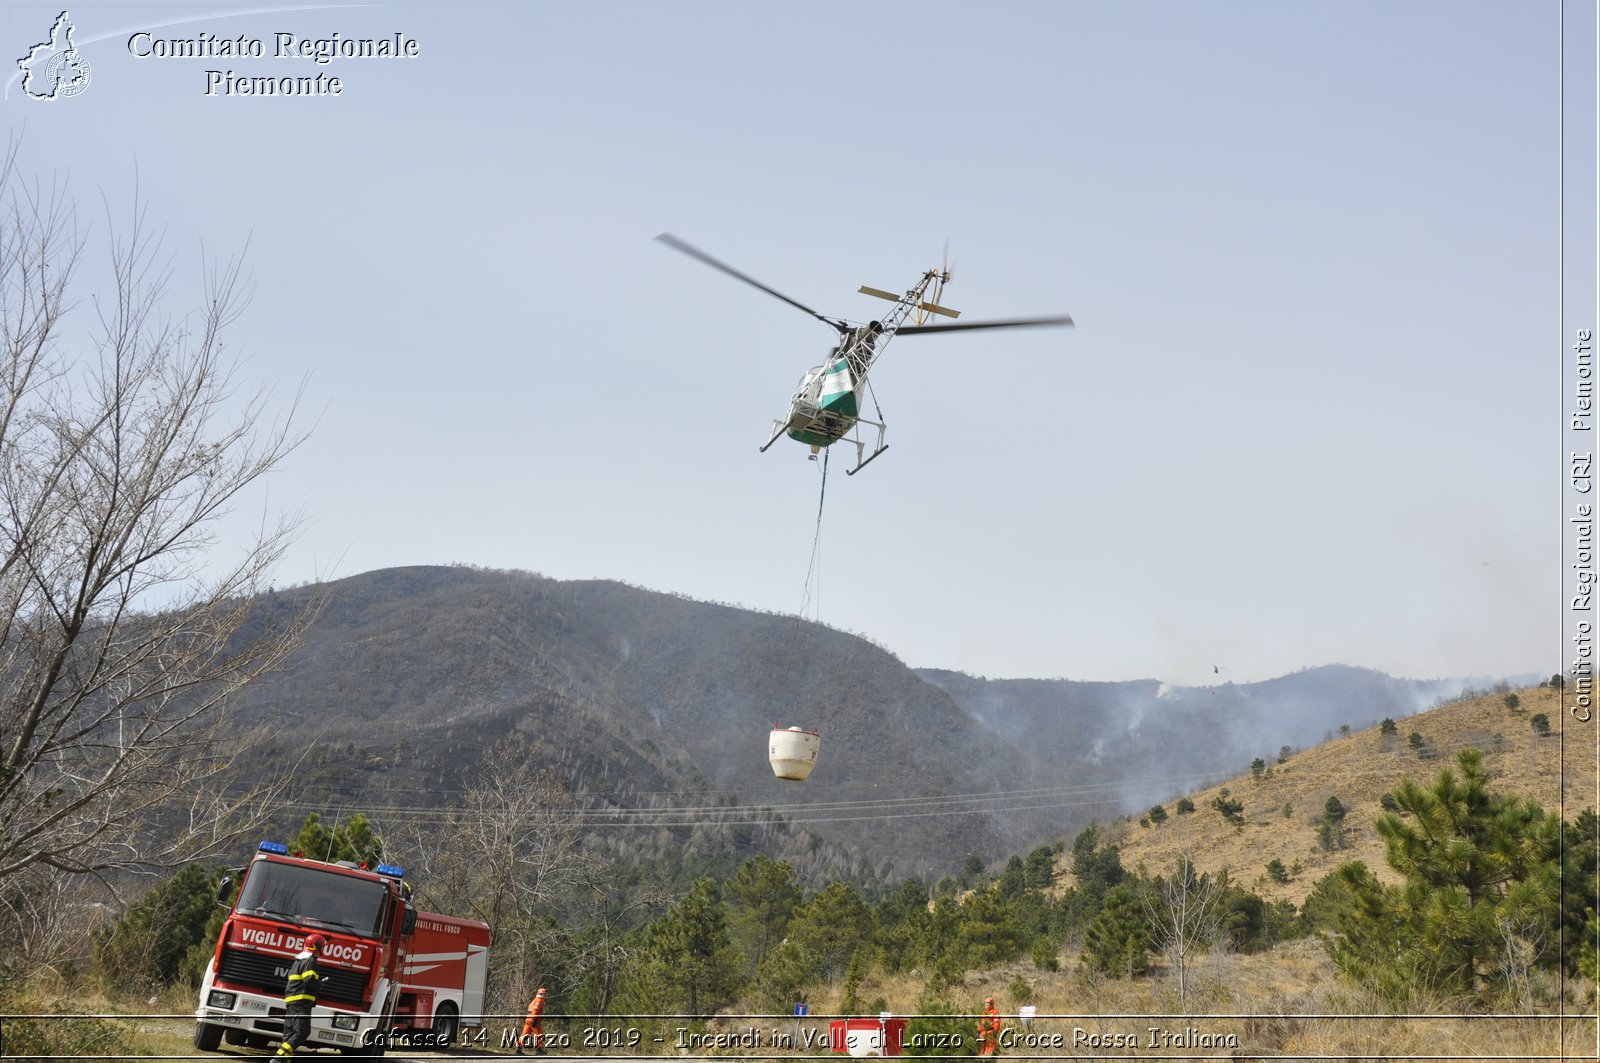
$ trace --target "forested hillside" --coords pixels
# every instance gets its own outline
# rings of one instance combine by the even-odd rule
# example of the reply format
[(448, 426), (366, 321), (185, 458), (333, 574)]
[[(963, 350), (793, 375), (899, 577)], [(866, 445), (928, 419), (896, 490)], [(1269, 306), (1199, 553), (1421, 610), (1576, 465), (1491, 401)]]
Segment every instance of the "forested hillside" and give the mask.
[[(793, 861), (805, 881), (842, 875), (884, 882), (910, 873), (936, 879), (965, 865), (1069, 838), (1090, 821), (1114, 818), (1245, 767), (1260, 750), (1313, 743), (1338, 726), (1407, 715), (1462, 682), (1398, 680), (1353, 667), (1318, 668), (1262, 683), (1167, 689), (1151, 679), (1116, 683), (985, 679), (947, 671), (915, 669), (863, 638), (798, 619), (691, 600), (606, 581), (557, 581), (531, 574), (456, 567), (422, 567), (376, 571), (326, 585), (277, 592), (264, 616), (296, 611), (313, 594), (326, 595), (324, 610), (284, 669), (252, 687), (232, 718), (237, 727), (266, 721), (282, 728), (275, 757), (236, 766), (245, 782), (253, 770), (306, 757), (298, 771), (306, 803), (333, 810), (448, 802), (474, 779), (482, 762), (511, 737), (532, 739), (584, 808), (714, 808), (685, 824), (593, 830), (589, 843), (609, 856), (655, 860), (667, 855), (730, 862), (758, 852)], [(775, 780), (766, 762), (766, 735), (774, 724), (818, 727), (824, 736), (819, 767), (804, 785)]]
[[(1548, 686), (1464, 698), (1411, 718), (1412, 731), (1386, 726), (1349, 732), (1228, 781), (1129, 818), (1081, 829), (1066, 846), (1042, 846), (986, 868), (975, 861), (935, 883), (913, 877), (876, 891), (838, 880), (803, 886), (793, 863), (757, 855), (668, 891), (627, 877), (622, 867), (568, 864), (567, 889), (585, 900), (568, 911), (542, 878), (560, 863), (539, 857), (534, 836), (510, 847), (443, 833), (417, 848), (432, 851), (417, 876), (423, 902), (482, 916), (496, 926), (491, 1004), (511, 1019), (534, 986), (548, 984), (561, 1004), (546, 1030), (578, 1038), (602, 1015), (647, 1037), (715, 1037), (804, 1001), (819, 1025), (830, 1014), (907, 1014), (910, 1054), (960, 1056), (978, 1052), (971, 1013), (985, 994), (1039, 1007), (1033, 1035), (1115, 1038), (1130, 1015), (1188, 1015), (1185, 1045), (1334, 1058), (1426, 1056), (1435, 1041), (1547, 1056), (1592, 1042), (1593, 1022), (1574, 1028), (1557, 1021), (1562, 1009), (1592, 1004), (1599, 929), (1593, 911), (1596, 833), (1592, 734), (1551, 723), (1559, 692)], [(222, 914), (208, 903), (216, 881), (192, 865), (103, 931), (96, 971), (143, 971), (149, 986), (181, 985), (205, 964)], [(378, 840), (359, 815), (331, 834), (311, 816), (299, 832), (295, 848), (377, 860)], [(536, 884), (528, 902), (484, 909), (498, 879)], [(734, 1047), (753, 1056), (789, 1047), (776, 1030)], [(1317, 814), (1281, 815), (1271, 806), (1286, 795)], [(149, 960), (152, 937), (167, 949), (160, 971)], [(1014, 1026), (1010, 1049), (1027, 1047)]]
[[(1563, 851), (1591, 864), (1595, 816), (1576, 807), (1595, 784), (1580, 732), (1569, 743), (1554, 687), (1481, 690), (1414, 712), (1451, 688), (1336, 665), (1260, 683), (1170, 690), (1153, 681), (992, 680), (908, 666), (872, 642), (810, 623), (613, 584), (460, 568), (396, 569), (269, 594), (251, 623), (269, 625), (320, 602), (300, 647), (230, 707), (229, 728), (277, 727), (272, 745), (231, 765), (241, 790), (275, 768), (293, 768), (272, 834), (309, 854), (403, 861), (427, 909), (476, 916), (493, 925), (492, 1007), (512, 1015), (537, 985), (552, 984), (568, 1015), (678, 1015), (709, 1031), (717, 1013), (768, 1014), (808, 999), (851, 1013), (912, 1012), (923, 1047), (959, 1033), (956, 1055), (977, 1050), (961, 1012), (978, 987), (1067, 1012), (1098, 1010), (1267, 1012), (1286, 1000), (1302, 1012), (1545, 1009), (1593, 984), (1592, 876), (1562, 871)], [(191, 864), (80, 928), (68, 956), (101, 985), (124, 981), (185, 1000), (217, 937), (219, 865)], [(792, 721), (822, 730), (822, 760), (805, 784), (775, 781), (765, 760), (768, 728)], [(1345, 1032), (1311, 1025), (1271, 1033), (1269, 1047), (1350, 1050)], [(1245, 1044), (1263, 1032), (1231, 1019), (1206, 1032), (1218, 1045)], [(1446, 924), (1466, 929), (1453, 953), (1432, 947)]]

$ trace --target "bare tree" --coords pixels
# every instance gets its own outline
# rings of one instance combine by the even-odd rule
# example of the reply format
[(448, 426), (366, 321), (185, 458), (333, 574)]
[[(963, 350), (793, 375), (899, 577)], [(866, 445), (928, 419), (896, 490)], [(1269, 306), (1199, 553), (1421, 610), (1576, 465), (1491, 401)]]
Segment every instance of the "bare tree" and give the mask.
[(272, 470), (303, 438), (291, 425), (294, 407), (273, 420), (266, 395), (240, 393), (222, 339), (248, 300), (238, 264), (208, 268), (201, 307), (176, 317), (164, 309), (172, 272), (140, 204), (110, 246), (108, 291), (81, 299), (74, 285), (89, 240), (64, 192), (20, 179), (14, 142), (0, 166), (0, 891), (22, 889), (40, 873), (71, 876), (170, 866), (215, 855), (231, 842), (240, 816), (260, 812), (271, 794), (231, 792), (227, 768), (255, 736), (224, 731), (224, 710), (244, 686), (281, 661), (315, 611), (260, 601), (268, 571), (289, 543), (296, 520), (265, 523), (230, 561), (221, 561), (218, 524), (245, 490)]
[(583, 881), (583, 864), (569, 795), (553, 771), (543, 765), (537, 747), (516, 740), (491, 751), (457, 806), (384, 829), (386, 837), (405, 837), (417, 871), (419, 901), (446, 913), (470, 914), (490, 924), (495, 936), (491, 959), (491, 995), (497, 1007), (520, 1009), (549, 972), (548, 954), (559, 929), (544, 918), (552, 903)]
[(1196, 873), (1190, 856), (1186, 851), (1179, 859), (1171, 876), (1157, 880), (1155, 889), (1146, 896), (1145, 904), (1157, 948), (1165, 953), (1177, 978), (1180, 1010), (1187, 1010), (1188, 975), (1195, 954), (1216, 935), (1219, 928), (1220, 902), (1223, 892), (1221, 878)]
[(1504, 983), (1506, 993), (1517, 1009), (1525, 1012), (1533, 1009), (1535, 1002), (1535, 976), (1546, 951), (1547, 932), (1539, 926), (1536, 920), (1499, 914), (1494, 921), (1501, 947), (1495, 959), (1496, 972)]
[(20, 873), (0, 895), (0, 941), (14, 950), (12, 964), (0, 959), (0, 994), (4, 993), (11, 976), (27, 975), (29, 981), (37, 981), (40, 972), (52, 971), (60, 975), (92, 954), (94, 932), (110, 924), (113, 918), (112, 909), (97, 899), (106, 896), (97, 883), (83, 876), (66, 875), (41, 865)]
[(621, 944), (624, 928), (635, 911), (644, 910), (659, 914), (670, 908), (672, 899), (661, 886), (640, 887), (632, 883), (628, 889), (617, 889), (617, 882), (607, 881), (604, 870), (586, 865), (588, 890), (590, 897), (591, 931), (580, 940), (573, 958), (573, 977), (575, 981), (586, 981), (589, 986), (589, 1005), (594, 1014), (608, 1015), (624, 970), (637, 961), (637, 957)]

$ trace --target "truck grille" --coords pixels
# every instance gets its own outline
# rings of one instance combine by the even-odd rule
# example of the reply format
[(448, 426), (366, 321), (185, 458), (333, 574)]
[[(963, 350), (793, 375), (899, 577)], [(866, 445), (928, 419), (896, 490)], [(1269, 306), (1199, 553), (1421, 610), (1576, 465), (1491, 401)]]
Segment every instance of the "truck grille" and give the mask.
[[(224, 948), (217, 977), (231, 984), (256, 988), (270, 994), (283, 995), (288, 967), (292, 961), (286, 958), (232, 948)], [(366, 980), (363, 972), (325, 968), (322, 972), (321, 986), (318, 993), (318, 1003), (337, 1003), (362, 1008)]]

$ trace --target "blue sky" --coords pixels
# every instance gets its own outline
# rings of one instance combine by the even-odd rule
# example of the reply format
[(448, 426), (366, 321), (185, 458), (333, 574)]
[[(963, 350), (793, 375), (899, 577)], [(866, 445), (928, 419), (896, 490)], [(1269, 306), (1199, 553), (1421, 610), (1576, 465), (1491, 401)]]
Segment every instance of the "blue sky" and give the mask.
[[(200, 256), (245, 253), (256, 296), (232, 336), (248, 377), (302, 400), (312, 437), (225, 527), (225, 550), (270, 510), (303, 510), (308, 524), (281, 572), (283, 585), (393, 565), (459, 562), (601, 579), (815, 618), (869, 636), (911, 664), (991, 675), (1206, 682), (1215, 663), (1243, 682), (1335, 660), (1415, 677), (1550, 672), (1560, 665), (1559, 454), (1557, 8), (1506, 3), (891, 3), (679, 3), (383, 4), (317, 9), (124, 5), (69, 9), (93, 80), (81, 95), (41, 104), (9, 86), (4, 104), (30, 172), (66, 182), (96, 240), (128, 214), (136, 182), (174, 257), (173, 308), (193, 305)], [(968, 319), (1071, 312), (1077, 328), (898, 338), (873, 374), (892, 449), (854, 479), (831, 463), (815, 580), (806, 587), (822, 477), (798, 443), (756, 453), (797, 380), (832, 344), (827, 327), (652, 241), (671, 231), (822, 312), (863, 321), (883, 310), (856, 287), (906, 288), (949, 247), (957, 272), (944, 298)], [(274, 35), (416, 38), (418, 58), (312, 61), (271, 57)], [(265, 40), (264, 59), (136, 59), (126, 44), (138, 29), (162, 38), (244, 34)], [(297, 99), (205, 96), (207, 68), (249, 76), (340, 76), (341, 96)], [(46, 35), (60, 7), (9, 6), (9, 57)]]

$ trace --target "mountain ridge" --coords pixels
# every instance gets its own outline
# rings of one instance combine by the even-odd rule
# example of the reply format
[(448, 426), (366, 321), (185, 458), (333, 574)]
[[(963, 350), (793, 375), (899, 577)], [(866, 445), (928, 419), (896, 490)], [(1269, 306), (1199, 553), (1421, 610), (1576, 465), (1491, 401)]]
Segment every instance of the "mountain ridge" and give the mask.
[[(682, 856), (724, 861), (765, 852), (811, 874), (879, 878), (951, 874), (973, 856), (984, 862), (1069, 837), (1090, 820), (1123, 815), (1170, 795), (1175, 773), (1151, 766), (1180, 761), (1190, 773), (1232, 773), (1285, 745), (1304, 746), (1323, 730), (1406, 714), (1454, 681), (1399, 680), (1350, 666), (1326, 666), (1255, 684), (1173, 689), (1152, 681), (989, 680), (940, 669), (914, 669), (872, 641), (810, 621), (599, 580), (558, 581), (534, 573), (413, 565), (265, 595), (264, 617), (324, 597), (322, 611), (283, 670), (254, 685), (229, 713), (237, 726), (273, 721), (317, 747), (312, 797), (351, 808), (392, 803), (395, 793), (416, 793), (443, 803), (472, 780), (473, 766), (507, 740), (533, 740), (583, 803), (616, 808), (708, 796), (727, 809), (716, 829), (642, 832), (606, 840), (608, 848), (654, 859)], [(803, 785), (773, 779), (764, 754), (768, 730), (791, 725), (821, 728), (819, 767)], [(933, 804), (959, 797), (949, 815), (932, 815)]]

